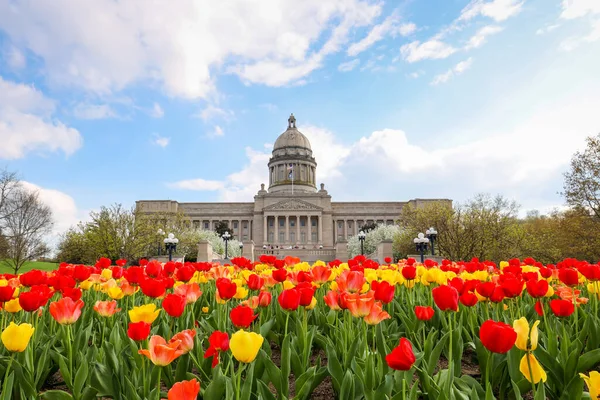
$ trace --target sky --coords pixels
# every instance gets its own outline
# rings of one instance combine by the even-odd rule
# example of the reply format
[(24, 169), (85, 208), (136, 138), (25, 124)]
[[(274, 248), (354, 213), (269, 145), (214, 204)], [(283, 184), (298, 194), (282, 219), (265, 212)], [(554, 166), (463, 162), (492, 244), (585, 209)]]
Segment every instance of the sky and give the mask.
[(275, 139), (285, 130), (290, 112), (296, 116), (298, 128), (310, 139), (317, 164), (317, 181), (324, 183), (334, 201), (404, 201), (415, 198), (449, 198), (461, 203), (479, 193), (501, 194), (520, 203), (523, 210), (548, 211), (565, 203), (559, 194), (571, 155), (585, 147), (585, 138), (600, 132), (600, 0), (439, 0), (413, 1), (329, 0), (120, 1), (108, 0), (0, 0), (0, 167), (15, 171), (54, 211), (57, 233), (86, 218), (89, 212), (117, 202), (132, 207), (136, 200), (169, 199), (185, 202), (251, 201), (262, 183), (268, 183), (267, 164)]

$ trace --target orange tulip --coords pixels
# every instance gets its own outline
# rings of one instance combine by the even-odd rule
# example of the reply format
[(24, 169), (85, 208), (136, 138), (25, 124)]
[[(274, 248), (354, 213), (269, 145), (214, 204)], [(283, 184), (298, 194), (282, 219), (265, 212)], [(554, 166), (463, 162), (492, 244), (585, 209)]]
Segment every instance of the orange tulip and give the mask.
[(183, 284), (178, 286), (174, 289), (174, 293), (180, 295), (184, 296), (186, 299), (186, 304), (195, 303), (202, 294), (202, 292), (199, 287), (198, 283), (193, 283), (189, 284)]
[(57, 322), (62, 325), (67, 325), (75, 323), (79, 318), (81, 314), (81, 310), (85, 303), (80, 299), (75, 302), (70, 297), (64, 297), (57, 301), (51, 303), (49, 307), (50, 313)]
[(165, 339), (158, 335), (153, 335), (149, 342), (148, 349), (139, 350), (138, 353), (148, 357), (154, 365), (161, 366), (165, 366), (169, 364), (184, 353), (183, 350), (180, 350), (181, 341), (177, 340), (167, 343)]
[(168, 393), (168, 400), (196, 400), (197, 397), (200, 390), (200, 383), (195, 379), (187, 381), (183, 381), (175, 383)]
[(120, 308), (116, 308), (117, 304), (116, 300), (111, 300), (113, 301), (97, 301), (94, 306), (93, 309), (100, 315), (104, 317), (110, 317), (121, 310)]
[(180, 342), (178, 349), (184, 352), (182, 354), (186, 354), (193, 349), (194, 345), (194, 338), (196, 334), (195, 329), (189, 329), (178, 333), (171, 338), (170, 343), (178, 341)]
[(361, 295), (357, 293), (347, 295), (346, 300), (348, 309), (354, 317), (365, 317), (370, 313), (373, 306), (375, 302), (373, 290), (366, 293)]
[(244, 305), (250, 307), (251, 309), (255, 309), (258, 308), (259, 304), (259, 297), (257, 296), (253, 296), (248, 299), (241, 302), (241, 305)]
[(391, 318), (387, 312), (382, 310), (382, 306), (381, 302), (376, 302), (372, 307), (368, 315), (363, 318), (365, 322), (370, 325), (377, 325), (382, 321)]

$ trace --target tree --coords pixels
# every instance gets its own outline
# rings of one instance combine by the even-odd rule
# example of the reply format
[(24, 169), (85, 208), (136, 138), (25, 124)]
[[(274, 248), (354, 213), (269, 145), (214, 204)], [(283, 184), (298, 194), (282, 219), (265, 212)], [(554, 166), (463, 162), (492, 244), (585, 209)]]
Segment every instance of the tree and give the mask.
[(50, 251), (44, 240), (51, 231), (53, 224), (52, 213), (49, 207), (42, 203), (36, 192), (28, 191), (17, 184), (16, 188), (12, 187), (3, 201), (2, 231), (8, 245), (7, 257), (2, 262), (7, 265), (17, 274), (24, 263), (46, 255)]
[(370, 223), (366, 223), (359, 229), (365, 233), (367, 233), (377, 228), (379, 226), (374, 222), (368, 222)]
[[(367, 256), (376, 252), (378, 244), (383, 240), (395, 240), (397, 235), (401, 234), (401, 230), (399, 226), (395, 225), (378, 225), (375, 229), (369, 230), (366, 234), (364, 245), (364, 252)], [(360, 242), (357, 235), (353, 235), (348, 241), (348, 254), (351, 258), (359, 254), (361, 249)]]
[(570, 170), (564, 174), (565, 178), (563, 188), (564, 192), (562, 193), (565, 198), (568, 205), (575, 207), (582, 207), (591, 211), (596, 218), (600, 218), (600, 134), (594, 137), (588, 137), (586, 140), (587, 144), (586, 149), (582, 152), (576, 152), (573, 156), (570, 163)]
[(222, 237), (225, 232), (228, 231), (231, 235), (232, 233), (232, 232), (229, 227), (227, 221), (220, 221), (215, 224), (215, 232), (217, 233), (219, 237)]

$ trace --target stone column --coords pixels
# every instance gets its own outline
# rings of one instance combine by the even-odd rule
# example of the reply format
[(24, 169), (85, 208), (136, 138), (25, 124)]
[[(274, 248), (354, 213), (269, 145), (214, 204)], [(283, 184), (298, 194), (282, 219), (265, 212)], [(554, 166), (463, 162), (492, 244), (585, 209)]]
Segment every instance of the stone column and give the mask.
[(301, 216), (300, 215), (296, 215), (296, 243), (300, 243), (300, 220)]
[(279, 224), (278, 223), (278, 217), (276, 214), (274, 217), (274, 243), (279, 243), (279, 239), (278, 228)]
[(323, 239), (322, 234), (323, 236), (323, 231), (322, 222), (323, 218), (322, 215), (318, 215), (318, 243), (321, 244), (322, 244)]
[(307, 234), (307, 244), (312, 244), (312, 215), (308, 215), (306, 216), (307, 222), (306, 230)]
[(266, 215), (264, 215), (263, 232), (263, 244), (266, 244), (268, 240), (268, 216)]
[(347, 219), (344, 219), (344, 240), (347, 241), (348, 237), (348, 226)]
[(285, 218), (285, 242), (288, 243), (290, 242), (289, 227), (289, 215), (286, 215)]
[(358, 234), (358, 230), (357, 219), (354, 219), (353, 222), (353, 235), (357, 235)]
[(338, 225), (337, 220), (334, 219), (333, 221), (334, 229), (334, 243), (336, 243), (338, 239)]

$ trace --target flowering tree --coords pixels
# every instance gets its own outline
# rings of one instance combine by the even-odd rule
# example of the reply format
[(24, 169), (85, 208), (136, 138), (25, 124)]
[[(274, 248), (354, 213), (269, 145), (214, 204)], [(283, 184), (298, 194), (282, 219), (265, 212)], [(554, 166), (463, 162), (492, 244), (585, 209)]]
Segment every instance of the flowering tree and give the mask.
[[(366, 237), (364, 243), (364, 251), (365, 255), (369, 255), (375, 252), (378, 244), (383, 240), (395, 240), (393, 239), (403, 231), (396, 225), (378, 225), (376, 228), (366, 233)], [(353, 257), (360, 254), (361, 246), (357, 236), (352, 236), (348, 241), (348, 247), (349, 257)]]

